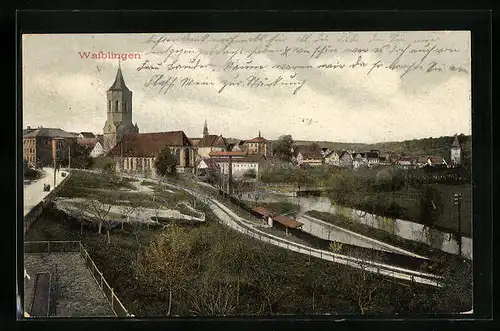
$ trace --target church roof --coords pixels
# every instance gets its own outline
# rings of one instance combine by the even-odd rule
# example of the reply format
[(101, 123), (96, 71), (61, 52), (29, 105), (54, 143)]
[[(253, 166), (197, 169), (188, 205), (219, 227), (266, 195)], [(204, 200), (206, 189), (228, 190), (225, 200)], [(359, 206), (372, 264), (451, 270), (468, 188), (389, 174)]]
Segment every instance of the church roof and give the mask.
[(117, 71), (116, 77), (114, 82), (112, 86), (110, 87), (108, 91), (124, 90), (129, 91), (130, 91), (126, 85), (122, 74), (121, 68), (119, 67)]
[(458, 137), (456, 134), (453, 142), (452, 147), (456, 148), (460, 148), (461, 147), (459, 141), (458, 142)]
[(108, 155), (111, 156), (120, 156), (151, 157), (156, 156), (161, 149), (165, 146), (174, 147), (190, 147), (192, 144), (183, 131), (171, 131), (169, 132), (141, 133), (127, 134), (123, 136), (122, 140), (112, 148)]

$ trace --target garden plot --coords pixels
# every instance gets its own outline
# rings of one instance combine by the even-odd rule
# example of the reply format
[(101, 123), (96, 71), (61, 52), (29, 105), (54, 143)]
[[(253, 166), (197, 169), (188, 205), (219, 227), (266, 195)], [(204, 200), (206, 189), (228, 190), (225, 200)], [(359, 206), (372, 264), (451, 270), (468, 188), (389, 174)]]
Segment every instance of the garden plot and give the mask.
[(94, 199), (76, 198), (58, 198), (54, 200), (55, 207), (59, 210), (64, 212), (68, 215), (73, 217), (99, 221), (131, 222), (152, 223), (157, 223), (157, 219), (171, 219), (195, 221), (203, 222), (205, 219), (204, 214), (200, 212), (199, 216), (188, 215), (184, 214), (179, 211), (174, 209), (154, 208), (148, 208), (139, 206), (123, 205), (119, 205), (104, 203)]

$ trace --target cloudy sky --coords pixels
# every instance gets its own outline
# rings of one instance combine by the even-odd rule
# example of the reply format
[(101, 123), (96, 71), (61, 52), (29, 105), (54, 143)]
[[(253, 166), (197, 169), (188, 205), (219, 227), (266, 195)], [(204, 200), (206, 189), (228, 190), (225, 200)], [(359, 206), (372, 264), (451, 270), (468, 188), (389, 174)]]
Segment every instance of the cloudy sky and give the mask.
[[(452, 135), (456, 133), (471, 134), (470, 69), (470, 36), (468, 32), (408, 32), (395, 34), (389, 32), (329, 33), (207, 34), (49, 35), (23, 35), (23, 126), (59, 127), (68, 131), (101, 133), (106, 119), (106, 92), (116, 77), (118, 59), (102, 59), (109, 52), (129, 55), (136, 58), (119, 61), (126, 83), (133, 94), (133, 121), (137, 123), (141, 132), (184, 130), (189, 137), (200, 137), (207, 118), (210, 133), (245, 139), (257, 136), (259, 129), (267, 139), (274, 139), (283, 134), (291, 134), (296, 140), (319, 140), (368, 143)], [(258, 84), (278, 81), (274, 85), (266, 87)], [(159, 69), (146, 69), (148, 65)]]

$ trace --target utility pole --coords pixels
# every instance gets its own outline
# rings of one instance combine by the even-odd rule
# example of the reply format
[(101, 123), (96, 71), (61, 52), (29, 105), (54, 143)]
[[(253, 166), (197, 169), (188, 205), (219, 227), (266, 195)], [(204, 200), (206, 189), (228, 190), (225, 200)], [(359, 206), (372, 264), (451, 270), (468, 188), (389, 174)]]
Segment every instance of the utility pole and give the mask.
[(68, 171), (71, 171), (71, 146), (69, 143), (68, 148)]
[(461, 225), (461, 198), (462, 198), (460, 193), (455, 193), (454, 196), (454, 204), (456, 207), (456, 214), (458, 225), (458, 238), (459, 256), (463, 255), (462, 254), (462, 244)]
[(228, 199), (232, 198), (231, 197), (232, 181), (232, 158), (233, 157), (229, 156), (228, 171), (228, 180), (227, 189)]
[(56, 176), (57, 158), (57, 142), (56, 138), (53, 138), (52, 141), (52, 149), (53, 159), (53, 163), (54, 171), (53, 169), (54, 174), (53, 179), (53, 190), (56, 186)]

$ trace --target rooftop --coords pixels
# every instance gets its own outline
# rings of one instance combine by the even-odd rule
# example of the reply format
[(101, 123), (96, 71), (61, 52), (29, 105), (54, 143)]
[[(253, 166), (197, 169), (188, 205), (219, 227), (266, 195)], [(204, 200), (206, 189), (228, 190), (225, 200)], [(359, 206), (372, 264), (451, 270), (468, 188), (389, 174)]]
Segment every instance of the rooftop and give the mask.
[(122, 138), (121, 143), (117, 143), (111, 150), (108, 155), (111, 156), (119, 156), (121, 155), (126, 156), (149, 157), (156, 156), (162, 148), (166, 146), (173, 147), (190, 147), (192, 146), (191, 142), (184, 133), (183, 131), (170, 131), (170, 132), (142, 133), (127, 134)]
[(23, 138), (41, 137), (58, 138), (75, 138), (75, 136), (74, 135), (59, 128), (46, 128), (40, 127), (24, 135)]
[(304, 224), (291, 218), (285, 216), (279, 215), (274, 217), (273, 216), (273, 220), (287, 227), (292, 228), (299, 228)]
[(114, 82), (112, 86), (110, 87), (108, 91), (119, 91), (123, 90), (126, 91), (130, 91), (126, 85), (122, 74), (121, 68), (119, 67), (117, 71), (116, 77)]

